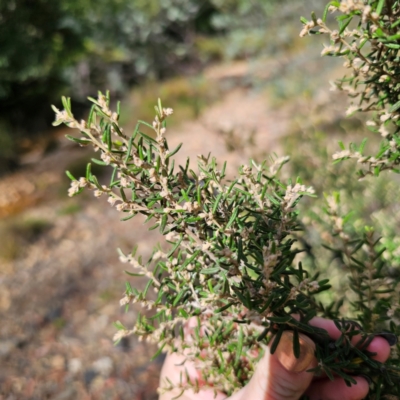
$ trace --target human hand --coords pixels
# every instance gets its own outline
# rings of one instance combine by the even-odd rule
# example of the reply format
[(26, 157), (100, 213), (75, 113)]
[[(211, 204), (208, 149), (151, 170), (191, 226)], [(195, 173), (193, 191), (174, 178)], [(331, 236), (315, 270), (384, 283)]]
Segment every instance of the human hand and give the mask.
[[(348, 387), (342, 378), (336, 377), (333, 382), (326, 377), (317, 377), (306, 371), (316, 366), (317, 362), (314, 355), (315, 343), (307, 336), (300, 333), (300, 356), (297, 360), (293, 353), (293, 335), (291, 331), (285, 331), (273, 356), (267, 347), (265, 354), (258, 364), (253, 376), (249, 383), (238, 392), (228, 398), (222, 393), (217, 393), (216, 398), (213, 389), (203, 389), (198, 393), (188, 390), (178, 399), (183, 400), (297, 400), (304, 394), (312, 400), (356, 400), (364, 398), (368, 394), (369, 386), (367, 380), (360, 376), (354, 378), (358, 384)], [(161, 381), (167, 377), (173, 383), (179, 383), (181, 373), (186, 369), (190, 377), (198, 378), (198, 372), (193, 365), (187, 363), (183, 366), (184, 357), (172, 354), (166, 358), (161, 374)], [(390, 347), (387, 341), (382, 337), (376, 336), (366, 350), (377, 354), (373, 358), (384, 363), (388, 359), (390, 352)], [(325, 329), (333, 340), (339, 339), (341, 333), (332, 321), (320, 318), (314, 318), (309, 323), (314, 326)], [(180, 393), (172, 391), (161, 395), (159, 400), (171, 400)], [(355, 337), (353, 341), (358, 341)]]

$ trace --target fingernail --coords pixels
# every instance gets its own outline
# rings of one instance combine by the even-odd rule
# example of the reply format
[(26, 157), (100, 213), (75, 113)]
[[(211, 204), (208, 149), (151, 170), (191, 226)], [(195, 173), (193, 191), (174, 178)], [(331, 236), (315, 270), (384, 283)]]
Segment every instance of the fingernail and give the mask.
[(281, 337), (280, 341), (276, 350), (274, 354), (285, 369), (290, 372), (294, 372), (298, 373), (307, 370), (314, 358), (315, 347), (315, 343), (307, 336), (303, 334), (299, 333), (300, 350), (300, 354), (299, 358), (295, 358), (293, 351), (293, 331), (284, 331)]
[(376, 336), (379, 336), (383, 338), (388, 342), (390, 346), (393, 346), (397, 344), (398, 342), (398, 338), (395, 334), (388, 332), (379, 332), (381, 333), (377, 333)]

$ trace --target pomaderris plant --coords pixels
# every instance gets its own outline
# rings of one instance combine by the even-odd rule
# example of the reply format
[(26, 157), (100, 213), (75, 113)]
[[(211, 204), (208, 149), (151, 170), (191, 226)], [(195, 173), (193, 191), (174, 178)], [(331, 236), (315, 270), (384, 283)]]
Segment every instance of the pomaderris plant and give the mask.
[[(399, 172), (400, 154), (400, 101), (399, 97), (400, 87), (400, 80), (399, 76), (400, 68), (399, 58), (400, 42), (400, 6), (398, 1), (392, 0), (345, 0), (329, 2), (322, 18), (317, 18), (313, 13), (311, 22), (302, 17), (304, 27), (299, 36), (304, 36), (309, 33), (320, 34), (327, 34), (330, 38), (330, 44), (325, 46), (321, 54), (344, 58), (344, 67), (349, 69), (349, 75), (338, 81), (331, 82), (332, 90), (340, 89), (347, 92), (351, 102), (346, 112), (349, 116), (359, 112), (365, 113), (368, 117), (365, 125), (371, 130), (379, 134), (383, 139), (380, 147), (374, 156), (364, 154), (365, 141), (359, 146), (351, 144), (347, 150), (342, 144), (342, 149), (334, 155), (334, 159), (339, 160), (354, 158), (360, 165), (359, 177), (371, 174), (378, 175), (381, 171), (388, 170)], [(327, 22), (327, 17), (330, 13), (337, 14), (337, 26), (331, 28)]]
[[(303, 196), (313, 196), (313, 190), (298, 179), (286, 182), (279, 180), (279, 171), (289, 159), (283, 158), (241, 166), (235, 179), (226, 179), (225, 166), (209, 156), (199, 156), (196, 165), (174, 166), (174, 156), (181, 148), (170, 149), (168, 145), (167, 119), (173, 112), (158, 102), (153, 123), (139, 121), (133, 134), (126, 134), (119, 124), (119, 109), (111, 111), (109, 95), (98, 94), (86, 121), (77, 121), (73, 116), (69, 99), (63, 98), (64, 111), (56, 109), (56, 125), (63, 123), (80, 131), (80, 135), (68, 138), (83, 146), (91, 145), (100, 153), (96, 163), (113, 170), (109, 185), (100, 185), (88, 164), (86, 177), (76, 178), (69, 174), (72, 181), (68, 195), (72, 196), (87, 188), (93, 190), (95, 197), (105, 197), (128, 221), (139, 213), (146, 216), (151, 229), (159, 229), (168, 244), (156, 247), (148, 261), (136, 256), (136, 250), (129, 254), (120, 254), (121, 261), (133, 265), (130, 274), (148, 277), (148, 283), (143, 291), (128, 282), (120, 305), (139, 303), (146, 309), (132, 328), (118, 323), (115, 340), (134, 334), (159, 346), (159, 351), (179, 352), (201, 369), (205, 386), (230, 395), (243, 387), (249, 380), (268, 342), (274, 352), (284, 331), (292, 330), (294, 355), (299, 356), (299, 333), (306, 334), (317, 343), (315, 373), (342, 377), (350, 385), (354, 383), (353, 375), (367, 375), (371, 381), (370, 399), (394, 399), (400, 396), (398, 347), (393, 348), (393, 355), (385, 365), (373, 359), (366, 348), (376, 334), (385, 336), (394, 342), (399, 332), (398, 276), (388, 276), (388, 264), (381, 258), (382, 250), (371, 228), (360, 238), (350, 238), (346, 232), (346, 217), (341, 215), (338, 197), (329, 197), (326, 211), (332, 222), (333, 232), (339, 243), (336, 250), (343, 258), (353, 294), (348, 300), (338, 299), (328, 304), (323, 294), (331, 289), (327, 278), (308, 272), (295, 257), (302, 249), (295, 241), (301, 227), (296, 206)], [(363, 148), (346, 150), (336, 155), (336, 159), (355, 157), (365, 168), (363, 174), (378, 173), (386, 169), (394, 169), (400, 156), (397, 115), (399, 108), (398, 63), (397, 52), (400, 47), (397, 18), (400, 13), (398, 1), (349, 1), (330, 2), (322, 19), (304, 20), (303, 36), (309, 33), (328, 33), (333, 43), (322, 53), (345, 56), (352, 76), (337, 84), (359, 98), (350, 110), (376, 111), (367, 124), (385, 137), (382, 147), (375, 157), (362, 155)], [(333, 342), (325, 331), (307, 324), (316, 315), (333, 318), (342, 335)], [(341, 13), (338, 30), (328, 28), (325, 17), (329, 11)], [(183, 379), (179, 389), (199, 389), (199, 382), (187, 382)], [(159, 391), (173, 390), (171, 382), (164, 381)], [(359, 334), (361, 338), (355, 346), (350, 339)], [(349, 28), (352, 19), (357, 19), (356, 26)]]

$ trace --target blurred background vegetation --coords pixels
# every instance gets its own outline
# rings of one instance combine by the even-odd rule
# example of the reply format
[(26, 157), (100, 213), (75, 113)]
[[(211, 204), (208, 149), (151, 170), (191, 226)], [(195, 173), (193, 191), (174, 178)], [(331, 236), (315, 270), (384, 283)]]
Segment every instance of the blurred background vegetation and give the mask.
[[(29, 150), (38, 137), (48, 135), (49, 125), (53, 117), (49, 104), (58, 104), (61, 94), (73, 97), (77, 115), (85, 111), (85, 100), (88, 95), (95, 95), (98, 90), (110, 89), (112, 96), (123, 97), (133, 87), (147, 83), (164, 81), (168, 78), (178, 76), (195, 77), (203, 68), (211, 63), (225, 60), (251, 59), (296, 47), (299, 11), (314, 6), (322, 8), (318, 1), (282, 4), (275, 0), (248, 1), (244, 0), (73, 0), (56, 1), (46, 0), (9, 0), (0, 3), (0, 173), (16, 167), (19, 162), (19, 155)], [(195, 78), (188, 83), (176, 82), (175, 96), (191, 102), (195, 110), (203, 100), (186, 99), (205, 92)], [(285, 21), (286, 29), (281, 29), (280, 22)]]

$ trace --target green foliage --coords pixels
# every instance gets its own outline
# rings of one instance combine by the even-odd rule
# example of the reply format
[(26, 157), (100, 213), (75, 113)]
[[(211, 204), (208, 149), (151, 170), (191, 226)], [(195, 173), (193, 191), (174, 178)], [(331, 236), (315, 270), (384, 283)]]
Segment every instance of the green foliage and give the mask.
[[(232, 181), (225, 181), (224, 166), (220, 170), (214, 158), (199, 156), (197, 171), (191, 168), (190, 163), (175, 169), (172, 157), (181, 147), (169, 150), (166, 138), (166, 119), (173, 111), (157, 103), (154, 123), (139, 122), (132, 136), (127, 136), (119, 125), (119, 111), (114, 112), (109, 109), (109, 97), (99, 93), (87, 121), (78, 122), (73, 116), (69, 99), (63, 98), (64, 111), (53, 108), (56, 113), (55, 126), (61, 123), (80, 130), (82, 137), (69, 137), (81, 145), (91, 144), (100, 150), (100, 159), (91, 159), (97, 164), (113, 167), (114, 172), (108, 185), (101, 186), (88, 163), (86, 176), (79, 179), (70, 174), (71, 184), (69, 195), (74, 196), (86, 188), (92, 189), (96, 197), (107, 196), (108, 202), (124, 215), (122, 220), (128, 220), (141, 213), (154, 223), (149, 229), (159, 229), (170, 245), (167, 249), (157, 248), (147, 262), (136, 256), (136, 249), (130, 254), (120, 253), (122, 262), (130, 263), (139, 273), (127, 271), (130, 276), (148, 276), (149, 281), (143, 292), (128, 283), (122, 305), (139, 302), (153, 312), (139, 317), (133, 330), (119, 325), (116, 340), (133, 333), (158, 344), (160, 350), (182, 353), (189, 348), (188, 359), (201, 364), (203, 379), (212, 383), (212, 388), (233, 394), (247, 383), (262, 352), (261, 344), (276, 335), (271, 347), (273, 353), (283, 331), (288, 329), (308, 334), (318, 343), (316, 374), (339, 375), (349, 384), (354, 383), (352, 374), (366, 374), (374, 378), (380, 376), (381, 364), (371, 359), (365, 348), (387, 319), (390, 301), (379, 297), (381, 293), (390, 294), (395, 292), (396, 281), (386, 281), (386, 270), (380, 258), (381, 253), (370, 229), (362, 238), (349, 242), (345, 233), (340, 230), (347, 219), (338, 214), (337, 207), (327, 208), (327, 216), (337, 224), (334, 234), (344, 241), (344, 245), (335, 251), (347, 256), (343, 264), (356, 274), (350, 278), (350, 288), (358, 297), (346, 304), (363, 326), (339, 318), (343, 300), (335, 299), (325, 306), (317, 296), (329, 292), (330, 286), (328, 279), (319, 278), (320, 272), (310, 273), (293, 260), (301, 250), (294, 245), (301, 229), (296, 205), (304, 195), (312, 195), (313, 190), (302, 185), (300, 181), (284, 183), (276, 176), (288, 158), (271, 159), (270, 163), (245, 165), (240, 168), (239, 177)], [(326, 332), (306, 324), (317, 314), (335, 319), (343, 334), (333, 347)], [(386, 383), (396, 378), (396, 362), (387, 371)], [(359, 333), (362, 338), (357, 347), (350, 345), (350, 338)], [(186, 328), (195, 317), (196, 326), (188, 333)], [(368, 249), (365, 255), (356, 253), (364, 244)], [(171, 390), (170, 382), (165, 382), (162, 390)], [(156, 292), (156, 298), (149, 297), (150, 287)], [(196, 354), (209, 361), (204, 365)], [(368, 264), (366, 283), (363, 270)], [(192, 385), (182, 384), (183, 390)]]
[[(314, 16), (311, 21), (303, 20), (304, 26), (300, 36), (305, 36), (308, 32), (316, 34), (326, 34), (330, 36), (331, 44), (325, 47), (321, 54), (345, 58), (344, 66), (350, 69), (351, 73), (335, 83), (336, 88), (347, 92), (352, 101), (346, 115), (352, 115), (357, 112), (367, 113), (371, 119), (366, 123), (370, 130), (381, 135), (382, 139), (379, 147), (374, 156), (364, 154), (364, 142), (358, 146), (350, 143), (349, 150), (343, 149), (334, 156), (336, 160), (355, 158), (363, 168), (359, 170), (359, 176), (376, 175), (385, 170), (400, 172), (398, 166), (400, 162), (400, 124), (399, 120), (400, 112), (399, 89), (399, 54), (400, 46), (398, 42), (400, 37), (398, 20), (399, 14), (399, 5), (397, 1), (386, 0), (365, 2), (345, 1), (331, 1), (328, 5), (322, 19), (318, 19)], [(326, 16), (329, 11), (333, 13), (340, 11), (340, 15), (336, 17), (337, 29), (331, 29), (326, 22)]]
[(0, 45), (1, 49), (0, 62), (0, 168), (2, 172), (15, 161), (18, 139), (27, 132), (32, 133), (44, 127), (43, 120), (49, 119), (50, 115), (47, 104), (58, 96), (61, 89), (65, 89), (63, 76), (63, 72), (65, 68), (76, 63), (84, 52), (84, 39), (82, 35), (83, 27), (79, 9), (71, 4), (67, 5), (63, 2), (55, 2), (44, 0), (37, 0), (33, 8), (32, 2), (25, 0), (14, 0), (0, 2)]
[(51, 116), (46, 104), (55, 102), (61, 91), (71, 91), (77, 100), (82, 100), (97, 88), (107, 86), (114, 92), (121, 92), (128, 86), (146, 77), (162, 78), (175, 74), (177, 65), (194, 62), (193, 37), (196, 32), (207, 32), (211, 30), (210, 17), (215, 9), (207, 2), (167, 0), (167, 1), (120, 0), (105, 1), (81, 0), (54, 1), (38, 0), (33, 8), (29, 0), (13, 0), (0, 3), (0, 46), (2, 50), (0, 62), (0, 137), (2, 142), (11, 141), (10, 145), (0, 147), (0, 160), (14, 160), (19, 136), (33, 134), (46, 129)]

